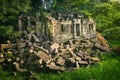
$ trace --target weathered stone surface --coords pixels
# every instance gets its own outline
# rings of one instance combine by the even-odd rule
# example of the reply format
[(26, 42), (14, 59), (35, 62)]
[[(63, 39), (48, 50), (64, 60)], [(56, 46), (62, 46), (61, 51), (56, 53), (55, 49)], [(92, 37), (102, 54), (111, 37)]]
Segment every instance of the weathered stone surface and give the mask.
[(97, 42), (94, 46), (99, 49), (105, 51), (107, 51), (107, 48), (103, 46), (98, 43)]
[(92, 57), (91, 60), (98, 62), (101, 60), (97, 57)]
[(34, 65), (35, 65), (39, 68), (41, 68), (43, 64), (42, 59), (38, 59), (40, 60), (36, 60), (34, 63)]
[(0, 58), (3, 58), (4, 57), (3, 53), (0, 53)]
[(16, 70), (19, 72), (24, 72), (28, 70), (24, 69), (21, 69), (19, 63), (15, 62), (12, 64), (15, 65)]
[(80, 61), (81, 61), (81, 57), (76, 56), (75, 59), (75, 60)]
[(80, 68), (79, 64), (80, 63), (76, 62), (76, 67), (77, 69)]
[(71, 63), (75, 63), (76, 62), (74, 58), (68, 58), (68, 59)]
[(83, 53), (77, 53), (77, 57), (78, 56), (82, 58), (84, 58), (84, 57)]
[(60, 66), (64, 66), (65, 64), (65, 58), (64, 60), (61, 56), (60, 58), (58, 58), (56, 63), (60, 65)]
[(56, 48), (59, 48), (59, 44), (55, 42), (51, 45), (51, 48), (52, 50)]
[(58, 66), (53, 62), (52, 62), (48, 65), (46, 66), (50, 68), (50, 69), (63, 71), (66, 69), (64, 67), (60, 67)]
[(58, 70), (59, 70), (58, 66), (53, 62), (49, 63), (51, 64), (45, 65), (51, 69)]
[(31, 34), (33, 38), (33, 41), (36, 42), (40, 42), (39, 38), (34, 34)]
[(67, 59), (71, 57), (72, 57), (72, 55), (68, 53), (65, 53), (61, 55), (63, 58)]
[(0, 63), (4, 62), (6, 60), (4, 58), (0, 58)]
[(0, 49), (2, 52), (3, 53), (4, 53), (4, 49), (6, 49), (11, 48), (11, 44), (0, 44)]
[(46, 53), (47, 55), (48, 51), (49, 50), (44, 49), (44, 48), (39, 46), (35, 44), (33, 44), (33, 49), (37, 51), (42, 51)]
[(45, 62), (49, 61), (50, 60), (50, 56), (45, 53), (41, 51), (37, 51), (39, 52), (34, 53)]
[(55, 44), (54, 42), (51, 46), (51, 51), (52, 53), (54, 49), (56, 54), (57, 53), (58, 53), (59, 44), (55, 42)]
[(32, 34), (26, 34), (26, 37), (28, 41), (31, 41), (32, 39)]
[(70, 40), (69, 41), (71, 47), (74, 46), (73, 42), (74, 41)]
[(27, 40), (25, 40), (28, 46), (32, 46), (32, 42), (31, 42)]
[(84, 38), (89, 40), (91, 38), (89, 34), (85, 34), (87, 35), (84, 35)]
[(7, 61), (10, 62), (13, 60), (11, 58), (7, 58)]
[(21, 48), (26, 47), (27, 43), (20, 43), (19, 46)]
[(86, 61), (79, 61), (79, 64), (82, 64), (87, 65), (89, 63)]

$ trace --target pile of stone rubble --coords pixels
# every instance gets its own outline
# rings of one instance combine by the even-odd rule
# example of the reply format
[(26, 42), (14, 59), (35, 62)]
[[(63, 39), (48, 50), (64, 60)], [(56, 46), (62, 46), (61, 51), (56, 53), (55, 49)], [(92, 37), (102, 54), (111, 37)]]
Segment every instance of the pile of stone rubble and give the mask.
[[(101, 52), (105, 52), (109, 51), (109, 45), (106, 41), (100, 34), (101, 33), (97, 33), (94, 35), (87, 35), (78, 39), (74, 39), (63, 42), (42, 41), (34, 34), (29, 34), (27, 33), (18, 40), (16, 44), (13, 44), (9, 43), (9, 47), (4, 49), (3, 47), (3, 51), (0, 54), (0, 66), (3, 67), (8, 67), (8, 65), (13, 67), (14, 68), (19, 72), (27, 71), (28, 70), (41, 69), (45, 68), (46, 69), (50, 69), (54, 70), (63, 71), (71, 69), (77, 69), (83, 66), (89, 67), (89, 65), (96, 63), (100, 61), (99, 55)], [(2, 49), (2, 45), (1, 43), (1, 47)]]

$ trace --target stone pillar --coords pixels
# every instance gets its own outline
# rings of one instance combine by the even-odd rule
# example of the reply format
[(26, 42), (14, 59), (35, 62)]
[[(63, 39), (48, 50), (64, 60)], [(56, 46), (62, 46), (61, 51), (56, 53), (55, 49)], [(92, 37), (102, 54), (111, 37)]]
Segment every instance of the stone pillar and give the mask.
[(76, 39), (76, 24), (74, 24), (74, 36)]
[(93, 28), (94, 27), (92, 23), (90, 26), (90, 33), (94, 33)]
[(39, 35), (39, 31), (38, 33), (39, 29), (39, 14), (36, 14), (36, 23), (35, 32), (37, 35), (38, 37)]
[(57, 22), (56, 24), (56, 36), (58, 36), (59, 32), (59, 26)]
[(22, 16), (19, 16), (18, 18), (18, 22), (20, 34), (22, 31), (22, 20), (21, 22)]
[(62, 24), (58, 23), (58, 30), (59, 28), (58, 34), (62, 33), (61, 32), (61, 25)]
[(30, 27), (31, 23), (30, 25), (30, 17), (29, 16), (27, 17), (28, 21), (28, 26), (26, 27)]
[(79, 23), (80, 31), (80, 36), (82, 36), (81, 29), (82, 25), (81, 20), (81, 18)]
[(71, 34), (71, 24), (72, 23), (68, 24), (68, 33)]
[(93, 31), (95, 35), (96, 33), (96, 24), (94, 22), (93, 27)]
[(89, 24), (87, 24), (87, 28), (86, 29), (88, 35), (90, 31), (89, 27)]
[(53, 22), (53, 37), (55, 37), (55, 26)]

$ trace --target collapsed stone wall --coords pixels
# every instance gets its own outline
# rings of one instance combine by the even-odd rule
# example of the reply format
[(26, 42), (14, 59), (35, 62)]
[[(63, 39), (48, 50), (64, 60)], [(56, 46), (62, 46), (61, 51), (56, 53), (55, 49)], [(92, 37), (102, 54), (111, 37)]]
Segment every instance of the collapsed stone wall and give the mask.
[(81, 67), (81, 66), (85, 66), (87, 67), (92, 64), (96, 63), (100, 61), (99, 54), (100, 56), (101, 52), (108, 52), (110, 48), (109, 49), (109, 45), (105, 39), (100, 34), (100, 33), (95, 34), (97, 35), (90, 35), (90, 34), (85, 36), (78, 39), (74, 39), (59, 43), (57, 42), (47, 41), (43, 41), (41, 42), (35, 34), (24, 34), (18, 43), (19, 44), (11, 44), (11, 47), (10, 47), (3, 52), (5, 53), (0, 53), (0, 66), (5, 67), (9, 66), (8, 65), (8, 64), (12, 66), (19, 72), (23, 72), (28, 70), (41, 69), (45, 68), (46, 69), (50, 69), (54, 70), (63, 71), (73, 69), (77, 69)]

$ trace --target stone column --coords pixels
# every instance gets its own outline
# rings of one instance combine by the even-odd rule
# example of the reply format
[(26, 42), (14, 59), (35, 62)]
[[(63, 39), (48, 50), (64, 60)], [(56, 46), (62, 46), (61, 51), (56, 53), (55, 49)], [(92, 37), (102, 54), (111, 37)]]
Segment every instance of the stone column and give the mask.
[(80, 37), (81, 35), (81, 28), (82, 24), (81, 26), (82, 22), (81, 24), (81, 18), (79, 23), (80, 31)]
[(36, 14), (36, 23), (35, 32), (37, 35), (38, 37), (39, 35), (39, 31), (38, 33), (39, 29), (39, 16), (40, 15)]
[(89, 24), (87, 24), (87, 31), (86, 29), (87, 33), (88, 35), (90, 31), (89, 27)]
[(18, 18), (18, 22), (20, 34), (22, 31), (22, 20), (21, 22), (22, 16), (19, 16)]
[(68, 24), (68, 33), (71, 34), (71, 24), (72, 23)]
[(76, 24), (74, 24), (74, 37), (76, 38), (77, 37), (76, 34)]
[(52, 23), (53, 25), (53, 36), (55, 39), (55, 27), (54, 23)]
[(94, 22), (93, 27), (93, 31), (95, 35), (96, 33), (96, 24)]
[(31, 23), (30, 25), (30, 17), (29, 16), (27, 17), (28, 21), (28, 26), (26, 27), (30, 27)]

